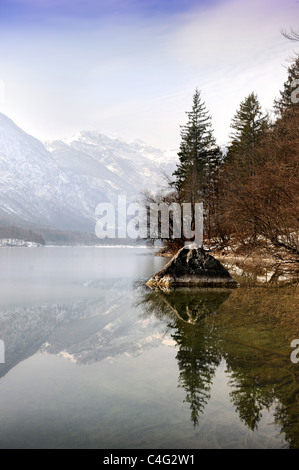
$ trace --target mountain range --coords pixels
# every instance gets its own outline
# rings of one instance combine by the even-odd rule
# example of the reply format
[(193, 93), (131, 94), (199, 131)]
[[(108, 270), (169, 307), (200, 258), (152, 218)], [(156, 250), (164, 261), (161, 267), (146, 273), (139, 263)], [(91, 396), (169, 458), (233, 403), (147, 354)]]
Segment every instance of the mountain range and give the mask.
[(177, 157), (176, 151), (166, 152), (152, 147), (139, 140), (128, 142), (118, 138), (112, 138), (94, 131), (82, 131), (73, 137), (44, 143), (20, 129), (11, 119), (0, 113), (0, 226), (5, 227), (11, 226), (40, 231), (47, 239), (50, 233), (71, 232), (94, 234), (96, 221), (95, 209), (98, 204), (104, 202), (116, 203), (118, 195), (126, 195), (128, 203), (137, 199), (143, 190), (155, 191), (165, 184), (164, 175), (171, 175), (175, 168)]

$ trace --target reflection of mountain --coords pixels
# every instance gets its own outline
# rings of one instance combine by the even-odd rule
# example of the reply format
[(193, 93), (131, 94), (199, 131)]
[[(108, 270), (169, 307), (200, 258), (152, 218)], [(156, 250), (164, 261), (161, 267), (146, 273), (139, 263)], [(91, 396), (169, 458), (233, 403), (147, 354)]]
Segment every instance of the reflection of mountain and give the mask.
[[(298, 329), (296, 289), (292, 287), (274, 288), (241, 288), (230, 291), (203, 290), (158, 292), (148, 289), (132, 288), (131, 279), (117, 279), (84, 281), (75, 284), (80, 292), (79, 301), (63, 301), (53, 304), (43, 302), (35, 305), (6, 308), (0, 311), (0, 337), (5, 343), (5, 364), (0, 364), (0, 376), (4, 375), (18, 363), (38, 351), (59, 355), (78, 364), (89, 364), (123, 355), (138, 355), (160, 345), (165, 335), (165, 330), (176, 346), (176, 357), (178, 365), (178, 385), (184, 392), (186, 405), (190, 408), (191, 421), (195, 426), (199, 424), (211, 395), (211, 388), (219, 364), (225, 362), (229, 381), (231, 403), (244, 424), (252, 431), (261, 426), (263, 413), (269, 409), (273, 411), (273, 419), (280, 428), (289, 447), (299, 448), (299, 366), (290, 362), (290, 344)], [(86, 287), (86, 295), (81, 296)]]
[(179, 386), (183, 387), (186, 393), (186, 401), (190, 406), (192, 423), (196, 426), (199, 422), (199, 418), (210, 398), (210, 391), (215, 371), (221, 361), (225, 359), (229, 381), (231, 401), (239, 415), (240, 419), (251, 430), (257, 430), (264, 410), (274, 409), (275, 423), (279, 425), (290, 447), (299, 448), (299, 368), (290, 361), (290, 338), (294, 337), (294, 324), (298, 325), (296, 288), (287, 287), (279, 289), (240, 288), (229, 293), (216, 292), (210, 296), (205, 290), (190, 293), (178, 290), (168, 292), (144, 290), (139, 304), (143, 307), (145, 318), (153, 316), (167, 322), (170, 334), (178, 346), (177, 358), (179, 370)]
[(78, 364), (88, 364), (123, 354), (130, 355), (137, 355), (150, 348), (160, 344), (162, 326), (154, 326), (152, 322), (136, 318), (136, 312), (130, 308), (132, 301), (129, 287), (131, 282), (116, 278), (114, 288), (109, 280), (109, 291), (105, 281), (93, 281), (85, 283), (97, 293), (95, 298), (83, 300), (76, 302), (68, 302), (9, 308), (0, 310), (0, 334), (5, 346), (5, 364), (0, 364), (0, 376), (4, 375), (19, 362), (32, 355), (41, 348), (45, 352), (62, 355), (71, 359)]

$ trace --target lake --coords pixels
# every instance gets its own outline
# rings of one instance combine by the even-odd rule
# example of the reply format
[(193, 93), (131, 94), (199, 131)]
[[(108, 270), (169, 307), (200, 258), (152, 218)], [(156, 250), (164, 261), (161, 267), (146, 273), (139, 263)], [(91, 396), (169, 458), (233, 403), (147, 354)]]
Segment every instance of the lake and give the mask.
[(266, 449), (299, 448), (299, 364), (291, 361), (291, 340), (299, 338), (298, 307), (298, 290), (295, 285), (277, 286), (246, 286), (235, 289), (198, 289), (163, 292), (150, 290), (144, 283), (169, 260), (155, 256), (146, 248), (64, 247), (39, 247), (33, 248), (9, 247), (0, 249), (0, 337), (5, 347), (5, 362), (0, 364), (0, 449), (180, 449), (261, 448)]

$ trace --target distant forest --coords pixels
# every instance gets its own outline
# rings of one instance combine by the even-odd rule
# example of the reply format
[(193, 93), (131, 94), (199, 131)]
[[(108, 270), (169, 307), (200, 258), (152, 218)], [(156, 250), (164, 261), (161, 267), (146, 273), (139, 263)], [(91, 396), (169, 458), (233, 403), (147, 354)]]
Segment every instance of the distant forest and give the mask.
[(15, 226), (7, 225), (9, 226), (1, 226), (0, 229), (0, 239), (12, 239), (23, 240), (27, 242), (33, 242), (45, 245), (45, 241), (41, 234), (36, 233), (34, 230)]
[(100, 239), (94, 234), (86, 232), (65, 231), (56, 229), (42, 228), (33, 227), (29, 228), (10, 225), (5, 226), (0, 226), (0, 239), (13, 239), (22, 240), (28, 242), (34, 242), (43, 245), (67, 245), (71, 246), (80, 245), (99, 245), (106, 246), (127, 245), (136, 246), (136, 240), (128, 239)]

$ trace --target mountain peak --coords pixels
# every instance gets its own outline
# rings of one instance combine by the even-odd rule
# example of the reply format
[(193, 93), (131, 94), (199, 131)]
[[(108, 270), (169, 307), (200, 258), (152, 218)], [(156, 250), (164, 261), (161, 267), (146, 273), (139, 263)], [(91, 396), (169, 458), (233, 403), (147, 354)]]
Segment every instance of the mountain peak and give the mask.
[(24, 222), (33, 226), (45, 226), (57, 229), (83, 230), (95, 230), (95, 207), (102, 202), (116, 202), (118, 195), (126, 195), (128, 202), (138, 199), (141, 191), (147, 189), (153, 191), (157, 190), (164, 184), (164, 173), (172, 174), (176, 164), (176, 154), (164, 152), (149, 146), (139, 139), (129, 142), (116, 138), (109, 137), (99, 132), (90, 130), (82, 131), (68, 138), (43, 143), (22, 130), (8, 117), (0, 113), (0, 221), (9, 216), (15, 224)]

